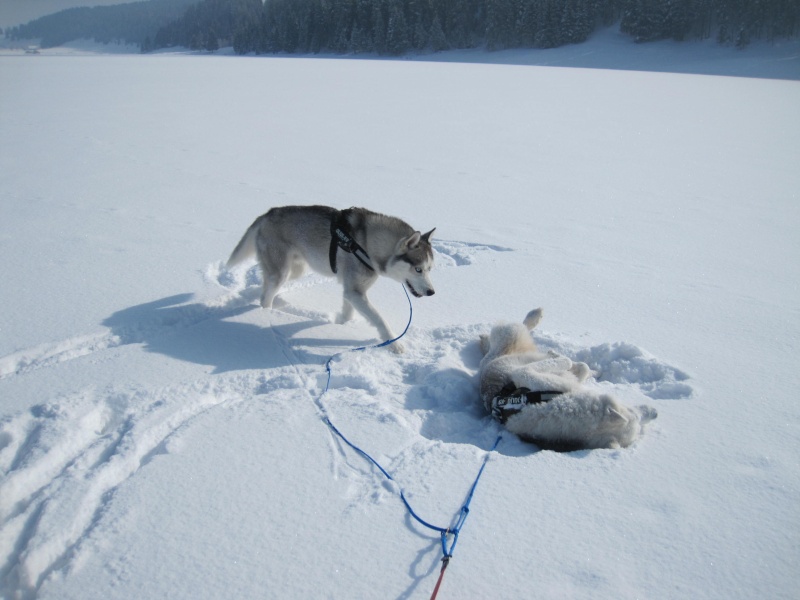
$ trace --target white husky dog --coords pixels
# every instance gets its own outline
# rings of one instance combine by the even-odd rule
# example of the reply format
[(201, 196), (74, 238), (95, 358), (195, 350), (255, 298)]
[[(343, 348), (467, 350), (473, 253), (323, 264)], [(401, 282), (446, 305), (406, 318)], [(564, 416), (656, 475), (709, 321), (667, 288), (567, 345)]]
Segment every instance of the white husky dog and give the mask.
[[(384, 341), (395, 337), (388, 325), (367, 298), (366, 293), (381, 274), (404, 284), (415, 297), (432, 296), (435, 292), (429, 275), (434, 261), (430, 238), (434, 230), (422, 234), (400, 219), (376, 213), (363, 208), (352, 208), (342, 211), (326, 206), (287, 206), (273, 208), (254, 221), (234, 250), (227, 264), (229, 269), (249, 258), (256, 257), (261, 267), (263, 276), (262, 307), (270, 308), (282, 285), (289, 279), (300, 277), (308, 267), (322, 275), (336, 276), (344, 288), (343, 309), (336, 322), (343, 323), (353, 318), (354, 308), (375, 327)], [(402, 347), (396, 342), (391, 349), (402, 352)]]
[(596, 448), (613, 448), (626, 447), (635, 441), (641, 432), (642, 426), (657, 416), (655, 409), (644, 405), (633, 408), (624, 406), (608, 394), (599, 394), (581, 385), (592, 373), (586, 363), (573, 363), (569, 358), (552, 353), (541, 353), (529, 333), (542, 319), (542, 309), (534, 309), (520, 324), (500, 324), (493, 327), (489, 335), (481, 335), (481, 348), (484, 355), (479, 368), (481, 398), (486, 408), (514, 434), (543, 448), (561, 451)]

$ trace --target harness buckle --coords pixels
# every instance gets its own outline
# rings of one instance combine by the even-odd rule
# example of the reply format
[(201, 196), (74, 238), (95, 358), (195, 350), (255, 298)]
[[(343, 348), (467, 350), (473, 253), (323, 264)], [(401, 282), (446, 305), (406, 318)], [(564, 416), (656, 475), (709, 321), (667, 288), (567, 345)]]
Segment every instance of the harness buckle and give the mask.
[(516, 388), (513, 383), (509, 383), (499, 392), (497, 396), (493, 397), (491, 403), (491, 411), (492, 417), (499, 421), (501, 424), (505, 424), (508, 418), (520, 412), (524, 406), (531, 404), (539, 404), (547, 402), (564, 393), (560, 391), (533, 391), (524, 387)]

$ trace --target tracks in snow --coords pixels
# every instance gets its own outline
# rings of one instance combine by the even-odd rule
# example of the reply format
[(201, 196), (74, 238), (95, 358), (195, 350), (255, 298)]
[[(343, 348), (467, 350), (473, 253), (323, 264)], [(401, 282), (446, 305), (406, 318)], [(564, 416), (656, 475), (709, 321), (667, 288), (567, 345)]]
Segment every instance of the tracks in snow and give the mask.
[[(160, 454), (168, 453), (180, 432), (196, 418), (217, 407), (280, 389), (295, 389), (304, 377), (294, 369), (275, 368), (266, 376), (257, 372), (239, 371), (163, 389), (97, 389), (90, 387), (47, 400), (22, 413), (6, 417), (0, 424), (0, 592), (14, 598), (36, 598), (38, 587), (55, 571), (67, 568), (102, 518), (117, 489)], [(133, 343), (158, 345), (159, 341), (211, 322), (231, 319), (253, 308), (261, 278), (256, 267), (242, 273), (229, 273), (217, 262), (204, 271), (205, 280), (223, 287), (227, 293), (211, 303), (192, 302), (192, 294), (181, 294), (120, 310), (103, 321), (106, 330), (31, 347), (0, 357), (0, 380), (22, 376)], [(467, 264), (491, 247), (443, 241), (436, 247), (442, 267)], [(299, 355), (286, 340), (287, 331), (274, 332), (289, 363), (297, 363)], [(324, 278), (312, 276), (289, 285), (286, 292), (318, 285)], [(306, 312), (297, 316), (320, 320), (326, 315)]]
[[(0, 592), (14, 598), (34, 599), (40, 586), (54, 573), (69, 568), (106, 514), (117, 490), (157, 457), (179, 448), (180, 435), (199, 417), (221, 406), (232, 406), (260, 394), (315, 386), (319, 392), (324, 378), (323, 359), (307, 370), (297, 367), (321, 358), (312, 341), (292, 337), (308, 320), (326, 322), (324, 313), (294, 310), (271, 329), (277, 343), (271, 351), (283, 357), (271, 367), (241, 364), (210, 377), (157, 389), (88, 387), (46, 400), (31, 409), (0, 420)], [(427, 330), (411, 329), (407, 338), (411, 352), (389, 360), (385, 351), (346, 354), (335, 366), (329, 401), (335, 422), (380, 456), (393, 472), (412, 471), (419, 474), (442, 466), (445, 476), (461, 476), (447, 465), (488, 447), (497, 435), (496, 425), (487, 419), (477, 399), (478, 336), (489, 325), (466, 325)], [(194, 302), (188, 293), (120, 310), (102, 322), (107, 330), (22, 350), (0, 358), (0, 380), (23, 376), (126, 345), (139, 343), (159, 349), (164, 339), (185, 338), (184, 347), (195, 344), (196, 329), (234, 319), (254, 307), (261, 279), (256, 269), (230, 274), (217, 262), (206, 269), (204, 278), (226, 290), (222, 297), (209, 303)], [(629, 344), (609, 344), (583, 349), (537, 334), (537, 341), (545, 347), (589, 363), (600, 374), (597, 384), (637, 392), (654, 399), (690, 397), (686, 375)], [(439, 267), (467, 266), (489, 253), (510, 249), (451, 241), (434, 243)], [(354, 507), (365, 498), (377, 501), (386, 494), (382, 485), (365, 474), (353, 488)], [(320, 285), (325, 279), (314, 276), (291, 283), (286, 293)], [(442, 459), (430, 461), (434, 446)], [(423, 510), (438, 514), (421, 499)], [(232, 329), (231, 336), (239, 338), (242, 329)], [(263, 340), (263, 328), (258, 327), (258, 341)], [(424, 486), (414, 490), (424, 497)], [(334, 472), (347, 472), (333, 464)]]
[(0, 468), (4, 476), (0, 488), (0, 580), (20, 598), (35, 597), (36, 591), (50, 573), (67, 565), (102, 516), (116, 489), (157, 456), (168, 452), (176, 435), (195, 418), (220, 405), (239, 401), (259, 387), (260, 379), (256, 374), (249, 377), (227, 378), (223, 381), (200, 382), (153, 391), (120, 392), (113, 390), (98, 391), (89, 389), (50, 401), (4, 421), (0, 429)]

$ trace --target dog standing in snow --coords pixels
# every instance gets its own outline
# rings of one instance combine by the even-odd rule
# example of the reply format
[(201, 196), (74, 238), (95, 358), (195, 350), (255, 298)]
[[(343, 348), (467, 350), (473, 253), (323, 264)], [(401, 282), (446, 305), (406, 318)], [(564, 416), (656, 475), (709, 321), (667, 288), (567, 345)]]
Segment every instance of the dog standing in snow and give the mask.
[(480, 395), (485, 407), (513, 433), (543, 449), (566, 451), (582, 449), (627, 447), (636, 440), (644, 424), (657, 417), (655, 409), (644, 405), (633, 408), (624, 406), (608, 394), (599, 394), (581, 385), (593, 373), (585, 363), (573, 363), (569, 358), (552, 353), (540, 353), (529, 332), (542, 320), (542, 309), (535, 309), (528, 313), (523, 323), (495, 325), (489, 335), (481, 335), (480, 344), (484, 356), (479, 367)]
[[(415, 297), (432, 296), (435, 292), (429, 275), (435, 261), (430, 241), (433, 230), (422, 234), (400, 219), (361, 208), (341, 210), (325, 206), (287, 206), (273, 208), (252, 222), (226, 264), (228, 269), (252, 257), (257, 257), (263, 274), (262, 307), (272, 308), (274, 298), (286, 281), (300, 277), (308, 267), (321, 274), (338, 278), (343, 287), (343, 309), (336, 322), (343, 323), (353, 318), (355, 309), (377, 329), (384, 341), (395, 337), (389, 326), (367, 297), (367, 291), (381, 275), (402, 283)], [(390, 348), (397, 353), (402, 351), (402, 345), (396, 341)]]

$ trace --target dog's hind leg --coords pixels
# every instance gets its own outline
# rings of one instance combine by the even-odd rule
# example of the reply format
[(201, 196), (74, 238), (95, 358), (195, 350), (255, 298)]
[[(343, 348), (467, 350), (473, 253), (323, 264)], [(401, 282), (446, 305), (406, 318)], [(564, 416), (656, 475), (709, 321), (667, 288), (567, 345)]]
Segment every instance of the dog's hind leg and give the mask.
[(274, 299), (282, 286), (287, 280), (291, 273), (290, 265), (284, 253), (269, 252), (259, 253), (259, 261), (261, 266), (263, 281), (262, 293), (260, 303), (263, 308), (272, 308)]
[(287, 278), (286, 273), (276, 275), (274, 274), (264, 274), (264, 280), (260, 302), (262, 308), (272, 308), (274, 299), (283, 284)]

